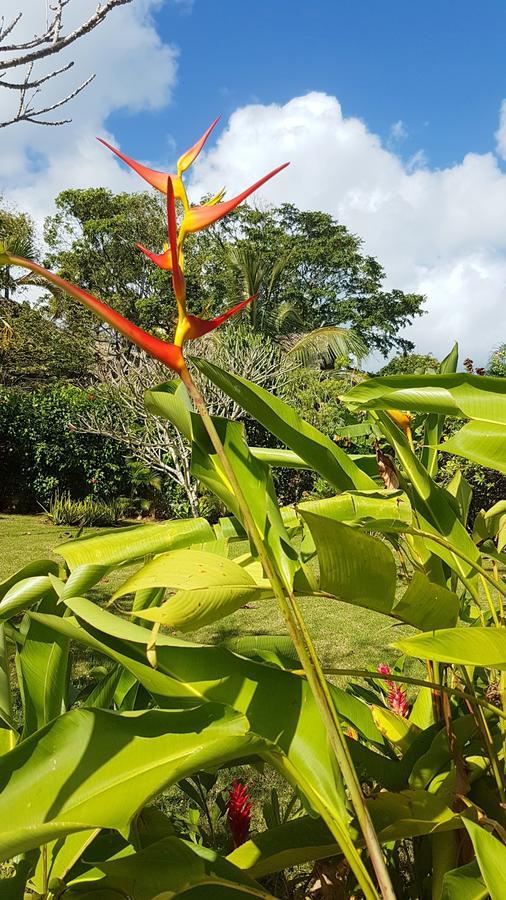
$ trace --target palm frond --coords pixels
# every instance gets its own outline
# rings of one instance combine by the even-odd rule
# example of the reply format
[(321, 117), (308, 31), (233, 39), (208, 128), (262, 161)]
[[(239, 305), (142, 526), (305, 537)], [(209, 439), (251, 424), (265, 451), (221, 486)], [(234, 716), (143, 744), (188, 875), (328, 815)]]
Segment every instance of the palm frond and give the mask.
[(307, 367), (324, 364), (329, 365), (334, 365), (336, 361), (341, 360), (348, 362), (351, 355), (359, 362), (367, 353), (367, 348), (358, 334), (351, 329), (340, 326), (327, 326), (313, 330), (306, 334), (294, 335), (292, 339), (285, 344), (286, 354), (296, 359), (302, 365)]

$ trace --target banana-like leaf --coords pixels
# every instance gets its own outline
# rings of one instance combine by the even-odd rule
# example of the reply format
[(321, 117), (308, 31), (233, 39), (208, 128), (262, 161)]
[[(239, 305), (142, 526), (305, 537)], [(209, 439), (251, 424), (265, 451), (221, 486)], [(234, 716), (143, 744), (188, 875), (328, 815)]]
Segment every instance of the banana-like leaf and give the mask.
[(262, 660), (288, 669), (301, 669), (301, 664), (296, 649), (290, 637), (283, 635), (248, 635), (229, 638), (222, 642), (222, 646), (231, 651), (249, 658)]
[(445, 441), (438, 446), (439, 450), (468, 459), (480, 465), (497, 470), (506, 475), (506, 425), (488, 422), (476, 421), (471, 421)]
[(468, 820), (464, 820), (464, 824), (473, 844), (481, 874), (490, 894), (491, 900), (503, 900), (504, 896), (506, 864), (506, 848), (504, 844), (480, 826)]
[[(322, 820), (304, 816), (258, 834), (229, 854), (228, 859), (238, 867), (247, 871), (255, 878), (260, 878), (278, 871), (313, 860), (335, 855), (340, 851)], [(366, 802), (379, 838), (382, 843), (414, 836), (453, 830), (462, 826), (460, 817), (451, 811), (442, 799), (425, 791), (407, 791), (398, 793), (380, 792)], [(355, 825), (351, 823), (350, 832), (357, 846), (363, 845), (363, 839)]]
[(31, 577), (25, 578), (14, 583), (4, 595), (0, 603), (0, 622), (6, 621), (24, 610), (28, 609), (43, 598), (48, 596), (53, 593), (53, 586), (49, 575), (37, 575)]
[[(157, 645), (157, 670), (146, 664), (141, 643), (121, 641), (88, 625), (86, 629), (70, 618), (40, 617), (48, 625), (110, 657), (128, 669), (163, 707), (178, 707), (213, 702), (219, 702), (247, 716), (251, 732), (263, 740), (263, 750), (259, 746), (256, 752), (272, 763), (284, 777), (299, 788), (313, 808), (326, 818), (331, 816), (344, 847), (352, 848), (347, 829), (348, 816), (340, 777), (336, 769), (318, 709), (305, 679), (275, 667), (237, 656), (221, 647), (209, 647), (176, 641), (167, 635), (163, 635)], [(332, 689), (338, 712), (348, 720), (352, 720), (367, 740), (382, 744), (382, 737), (375, 727), (368, 706), (341, 691)], [(77, 611), (76, 601), (71, 601), (80, 618), (94, 620), (98, 609), (93, 603), (81, 600)], [(128, 628), (133, 635), (146, 630), (128, 622)], [(101, 611), (106, 616), (116, 619), (112, 614)], [(31, 617), (39, 618), (39, 614), (32, 612)]]
[[(352, 604), (387, 614), (391, 612), (395, 597), (396, 575), (394, 559), (386, 544), (368, 535), (339, 522), (325, 514), (316, 514), (306, 509), (300, 511), (310, 530), (316, 546), (320, 571), (320, 590), (332, 594), (339, 599)], [(327, 507), (320, 507), (327, 513)]]
[[(49, 628), (40, 621), (30, 620), (23, 647), (16, 658), (24, 716), (23, 738), (26, 738), (41, 728), (64, 711), (67, 691), (69, 641), (62, 635)], [(47, 597), (39, 606), (40, 613), (54, 615), (57, 610), (57, 603), (54, 597)]]
[(251, 447), (250, 451), (255, 458), (267, 464), (272, 467), (281, 467), (293, 469), (306, 469), (311, 468), (305, 460), (304, 460), (293, 451), (285, 448), (255, 447)]
[[(413, 451), (405, 435), (384, 412), (377, 412), (377, 417), (383, 432), (395, 450), (414, 489), (413, 503), (421, 521), (422, 530), (434, 531), (438, 536), (443, 535), (447, 541), (473, 561), (479, 562), (480, 555), (461, 521), (450, 499), (444, 490), (435, 483)], [(477, 576), (471, 564), (465, 562), (450, 550), (426, 539), (427, 546), (458, 574), (476, 599), (479, 600), (479, 588)]]
[[(453, 751), (450, 747), (445, 729), (441, 729), (434, 734), (429, 733), (430, 743), (420, 755), (414, 760), (409, 778), (410, 787), (417, 789), (427, 788), (435, 778), (449, 765), (453, 758)], [(466, 748), (477, 734), (477, 725), (472, 716), (466, 715), (453, 720), (452, 727), (458, 749), (462, 754), (466, 753)]]
[[(191, 415), (192, 407), (185, 387), (178, 379), (158, 386), (145, 394), (145, 405), (148, 412), (169, 420), (186, 439), (191, 442), (192, 438), (192, 428)], [(299, 457), (293, 451), (279, 448), (250, 447), (253, 456), (271, 466), (278, 466), (297, 469), (303, 469), (308, 468), (307, 463)]]
[(477, 543), (497, 538), (497, 551), (500, 552), (506, 547), (506, 499), (499, 501), (488, 510), (480, 510), (473, 524), (473, 538)]
[(464, 866), (446, 872), (443, 878), (441, 896), (440, 900), (485, 900), (489, 897), (489, 893), (481, 876), (478, 864), (474, 861)]
[(402, 526), (412, 524), (412, 509), (406, 494), (401, 491), (384, 491), (376, 490), (367, 492), (347, 491), (334, 497), (318, 500), (304, 502), (297, 504), (297, 510), (303, 515), (308, 512), (351, 525), (359, 525), (367, 530), (378, 531), (389, 531), (402, 530)]
[(456, 594), (441, 586), (430, 581), (425, 574), (419, 571), (415, 571), (409, 586), (404, 594), (393, 607), (392, 614), (422, 631), (430, 631), (456, 625), (458, 618), (460, 606), (460, 601)]
[(205, 518), (172, 520), (159, 525), (139, 525), (116, 529), (108, 533), (83, 537), (59, 546), (58, 551), (64, 558), (71, 570), (81, 566), (114, 566), (139, 559), (149, 555), (189, 546), (195, 543), (211, 542), (215, 539), (215, 533)]
[[(214, 418), (214, 424), (222, 442), (226, 455), (239, 483), (258, 531), (287, 587), (292, 588), (297, 574), (303, 581), (305, 587), (310, 589), (310, 582), (296, 551), (292, 546), (280, 512), (269, 466), (253, 457), (245, 439), (243, 425), (220, 418)], [(192, 414), (192, 425), (194, 440), (192, 447), (192, 473), (209, 487), (227, 506), (236, 517), (242, 519), (235, 495), (223, 470), (221, 462), (212, 445), (199, 416)]]
[(479, 627), (460, 627), (434, 631), (433, 633), (419, 634), (395, 642), (392, 646), (409, 656), (438, 661), (466, 665), (493, 668), (506, 669), (506, 627), (493, 628)]
[(435, 375), (404, 375), (386, 376), (368, 379), (353, 387), (342, 399), (351, 409), (396, 409), (414, 412), (431, 413), (506, 425), (506, 384), (503, 378), (456, 373)]
[(373, 705), (372, 712), (375, 723), (388, 742), (405, 753), (413, 743), (420, 732), (419, 728), (409, 720), (387, 708)]
[(165, 787), (201, 768), (223, 764), (257, 751), (261, 742), (251, 735), (245, 716), (225, 712), (222, 705), (208, 704), (197, 709), (178, 711), (153, 710), (136, 713), (114, 713), (101, 710), (78, 709), (59, 717), (0, 759), (0, 812), (3, 824), (0, 839), (0, 859), (5, 860), (56, 838), (92, 828), (111, 828), (125, 833), (133, 816), (152, 797)]
[(49, 574), (58, 575), (59, 567), (57, 563), (53, 560), (40, 559), (32, 562), (23, 567), (15, 573), (4, 580), (0, 584), (0, 601), (14, 585), (21, 581), (39, 576), (43, 577)]
[(184, 631), (196, 629), (228, 615), (248, 602), (273, 596), (269, 583), (264, 580), (258, 585), (248, 572), (232, 560), (210, 553), (194, 550), (180, 550), (157, 556), (127, 580), (115, 593), (114, 599), (140, 589), (167, 588), (177, 592), (160, 606), (155, 606), (137, 611), (138, 617)]
[(192, 437), (191, 420), (190, 414), (192, 407), (186, 388), (178, 378), (160, 385), (146, 392), (144, 401), (147, 411), (154, 415), (164, 418), (170, 421), (181, 435), (183, 435), (190, 442)]
[(4, 626), (0, 624), (0, 754), (8, 751), (13, 748), (17, 740), (17, 733), (14, 727), (13, 720), (13, 715), (9, 651), (6, 640)]
[(69, 899), (88, 897), (98, 900), (110, 891), (122, 897), (133, 897), (137, 900), (170, 900), (187, 896), (193, 900), (219, 898), (226, 900), (245, 900), (249, 897), (261, 900), (274, 900), (273, 895), (252, 880), (247, 874), (213, 851), (170, 835), (136, 852), (131, 848), (102, 863), (70, 883), (65, 895)]
[(203, 359), (192, 359), (196, 366), (218, 387), (222, 390), (288, 447), (339, 490), (374, 490), (376, 486), (373, 480), (358, 468), (347, 454), (330, 439), (300, 417), (293, 408), (257, 385), (241, 377), (225, 371)]
[(460, 519), (464, 525), (466, 525), (473, 492), (471, 486), (459, 469), (445, 488), (446, 492), (456, 499), (458, 507), (458, 511)]

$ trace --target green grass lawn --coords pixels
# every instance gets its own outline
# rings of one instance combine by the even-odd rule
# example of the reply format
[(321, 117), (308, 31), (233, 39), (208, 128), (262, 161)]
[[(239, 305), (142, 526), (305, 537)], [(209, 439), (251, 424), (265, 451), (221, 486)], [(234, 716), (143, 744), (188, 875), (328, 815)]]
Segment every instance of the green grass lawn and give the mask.
[[(323, 662), (327, 666), (343, 668), (374, 668), (381, 662), (392, 662), (396, 655), (387, 645), (411, 629), (395, 626), (386, 616), (328, 599), (302, 598), (300, 602), (303, 613)], [(52, 526), (44, 516), (1, 515), (0, 520), (0, 581), (30, 561), (39, 558), (61, 559), (54, 548), (73, 537), (77, 532), (76, 528)], [(229, 637), (252, 634), (285, 634), (283, 621), (275, 601), (265, 601), (239, 610), (221, 621), (190, 635), (191, 639), (209, 643), (216, 643)], [(98, 600), (107, 598), (127, 575), (127, 569), (120, 574), (116, 572), (102, 582), (93, 593)], [(246, 548), (239, 545), (233, 551), (242, 552)], [(101, 529), (87, 529), (85, 533), (97, 532)]]

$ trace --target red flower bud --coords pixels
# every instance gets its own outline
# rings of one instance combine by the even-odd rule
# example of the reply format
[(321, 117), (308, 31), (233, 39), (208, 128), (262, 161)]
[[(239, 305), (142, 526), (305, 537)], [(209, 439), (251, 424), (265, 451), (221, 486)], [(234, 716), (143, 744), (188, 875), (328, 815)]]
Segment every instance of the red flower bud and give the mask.
[(248, 786), (234, 779), (229, 793), (228, 810), (227, 818), (235, 849), (245, 842), (248, 836), (250, 827), (252, 805), (250, 801), (248, 790)]

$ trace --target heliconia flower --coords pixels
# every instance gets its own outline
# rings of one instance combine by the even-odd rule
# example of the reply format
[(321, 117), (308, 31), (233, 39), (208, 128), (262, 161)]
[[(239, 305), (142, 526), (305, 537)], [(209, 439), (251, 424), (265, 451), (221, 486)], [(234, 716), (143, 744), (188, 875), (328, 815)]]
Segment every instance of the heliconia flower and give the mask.
[(191, 207), (186, 210), (181, 226), (179, 239), (181, 243), (187, 233), (193, 233), (203, 229), (218, 221), (232, 211), (250, 195), (265, 183), (289, 165), (289, 163), (284, 163), (260, 179), (251, 186), (232, 199), (225, 201), (218, 202), (213, 205), (204, 204), (199, 206)]
[[(173, 183), (174, 195), (187, 206), (187, 197), (181, 177), (182, 173), (192, 164), (199, 154), (211, 132), (219, 121), (218, 116), (200, 139), (187, 151), (180, 157), (177, 163), (177, 174), (170, 176)], [(166, 193), (168, 173), (159, 172), (143, 165), (119, 151), (102, 138), (97, 138), (100, 142), (115, 154), (153, 187), (162, 193)]]
[(168, 243), (165, 244), (163, 250), (160, 254), (156, 254), (150, 251), (141, 244), (137, 242), (136, 247), (157, 266), (163, 270), (172, 271), (172, 254), (170, 249)]
[(182, 344), (187, 340), (199, 338), (217, 328), (232, 316), (240, 311), (256, 298), (259, 295), (254, 295), (240, 302), (222, 314), (210, 320), (206, 320), (193, 315), (186, 315), (181, 323), (178, 323), (175, 338), (175, 344)]
[(412, 416), (408, 413), (393, 409), (385, 410), (389, 416), (404, 433), (408, 439), (412, 446), (412, 435), (411, 428)]
[(199, 140), (187, 151), (178, 159), (177, 166), (177, 174), (180, 176), (190, 167), (200, 153), (209, 136), (217, 124), (221, 116), (218, 116), (211, 124)]
[(102, 301), (34, 262), (5, 252), (0, 244), (0, 264), (6, 264), (23, 267), (32, 271), (73, 297), (120, 333), (141, 348), (151, 356), (159, 360), (176, 372), (181, 372), (185, 366), (184, 358), (180, 347), (151, 335), (131, 322)]
[(229, 798), (227, 808), (227, 819), (235, 849), (246, 841), (249, 833), (251, 818), (251, 811), (252, 805), (250, 801), (248, 786), (234, 779), (229, 794)]

